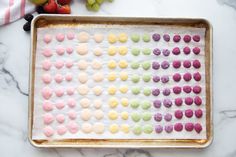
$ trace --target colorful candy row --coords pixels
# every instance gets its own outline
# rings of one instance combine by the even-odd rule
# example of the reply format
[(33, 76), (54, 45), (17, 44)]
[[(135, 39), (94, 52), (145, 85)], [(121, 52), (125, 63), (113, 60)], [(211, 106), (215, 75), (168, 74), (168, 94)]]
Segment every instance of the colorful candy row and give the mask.
[[(199, 69), (201, 66), (201, 64), (199, 60), (195, 60), (191, 61), (190, 60), (187, 60), (183, 61), (183, 67), (186, 68), (190, 68), (192, 66), (197, 69)], [(153, 62), (152, 63), (152, 67), (154, 70), (158, 70), (161, 66), (162, 69), (168, 69), (170, 67), (170, 63), (167, 61), (162, 61), (161, 64), (159, 62), (155, 61)], [(173, 68), (177, 69), (181, 67), (181, 61), (177, 60), (173, 61), (172, 64)]]
[[(153, 48), (153, 54), (157, 56), (161, 55), (161, 52), (163, 56), (169, 56), (170, 54), (170, 50), (166, 49), (163, 49), (162, 52), (159, 48), (155, 48), (154, 50)], [(172, 49), (172, 54), (175, 55), (179, 55), (181, 52), (180, 48), (178, 47), (176, 47)], [(201, 51), (199, 47), (194, 47), (192, 50), (192, 52), (196, 55), (198, 55), (200, 52)], [(188, 55), (189, 53), (190, 55), (191, 49), (187, 46), (183, 48), (183, 50), (184, 54)], [(136, 54), (131, 53), (134, 55)]]

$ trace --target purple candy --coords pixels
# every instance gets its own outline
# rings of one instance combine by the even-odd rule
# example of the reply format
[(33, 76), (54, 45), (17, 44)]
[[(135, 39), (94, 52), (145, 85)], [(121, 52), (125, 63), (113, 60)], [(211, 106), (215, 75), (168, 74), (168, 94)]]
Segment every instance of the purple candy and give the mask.
[(165, 130), (167, 133), (171, 133), (173, 130), (173, 125), (167, 125), (165, 126)]
[(189, 43), (191, 40), (191, 36), (189, 35), (185, 35), (183, 39), (186, 43)]
[(156, 48), (154, 49), (153, 50), (153, 54), (157, 56), (159, 56), (161, 53), (160, 49)]
[(199, 35), (195, 35), (194, 34), (193, 39), (195, 42), (199, 42), (200, 40), (200, 36)]
[(189, 47), (184, 47), (183, 52), (187, 55), (188, 53), (189, 55), (191, 51)]
[(155, 41), (159, 41), (161, 37), (160, 34), (156, 33), (152, 35), (152, 39)]
[(193, 67), (197, 69), (199, 69), (201, 66), (201, 64), (199, 60), (194, 60), (193, 63)]
[(192, 105), (193, 103), (193, 99), (190, 97), (186, 97), (185, 100), (185, 104), (188, 105)]
[(179, 82), (181, 79), (181, 75), (179, 73), (175, 73), (173, 76), (173, 80), (176, 82)]
[(201, 79), (201, 74), (198, 72), (197, 72), (193, 74), (193, 77), (195, 81), (200, 81)]
[(167, 83), (169, 81), (169, 77), (166, 75), (162, 76), (161, 79), (162, 83)]
[(183, 79), (188, 82), (189, 81), (193, 78), (192, 77), (191, 73), (187, 73), (189, 72), (185, 73), (183, 76)]
[(153, 97), (154, 96), (158, 96), (160, 94), (160, 90), (158, 89), (153, 89), (152, 92)]
[(156, 108), (160, 108), (161, 106), (161, 101), (160, 100), (156, 100), (153, 102), (153, 106)]
[(189, 60), (185, 60), (183, 63), (183, 66), (186, 68), (190, 68), (191, 66), (191, 62)]
[(174, 35), (173, 40), (175, 42), (179, 42), (181, 40), (181, 36), (179, 35)]
[(182, 63), (178, 60), (174, 60), (176, 61), (173, 61), (172, 66), (177, 69), (180, 68), (181, 64)]
[(196, 131), (198, 133), (200, 133), (202, 130), (202, 128), (201, 124), (197, 123), (194, 125), (195, 132)]
[(195, 115), (197, 118), (201, 118), (203, 114), (202, 110), (200, 109), (196, 110), (195, 111)]
[(168, 49), (164, 49), (163, 48), (162, 53), (164, 56), (169, 56), (170, 55), (170, 51)]
[(183, 130), (183, 124), (181, 123), (176, 123), (174, 126), (175, 131), (178, 131), (179, 132)]
[(185, 109), (185, 115), (186, 117), (191, 118), (193, 115), (193, 111), (191, 109), (187, 109), (186, 111)]
[(157, 62), (153, 62), (152, 64), (152, 68), (156, 70), (160, 68), (160, 64)]
[(185, 130), (188, 131), (192, 131), (194, 128), (194, 124), (192, 123), (186, 123), (185, 126)]
[(186, 93), (190, 93), (192, 90), (191, 86), (186, 85), (184, 86), (183, 87), (183, 91)]
[(175, 101), (175, 105), (177, 106), (181, 106), (183, 102), (182, 98), (176, 98)]
[(155, 82), (159, 82), (160, 81), (160, 77), (158, 76), (153, 76), (153, 81)]
[(182, 90), (181, 87), (177, 86), (173, 87), (173, 92), (176, 94), (180, 94)]
[(169, 96), (171, 92), (172, 91), (168, 88), (165, 88), (162, 92), (163, 95), (165, 96)]
[(200, 48), (198, 47), (194, 47), (192, 51), (193, 51), (194, 54), (198, 55), (200, 52)]
[(183, 116), (183, 112), (180, 110), (176, 110), (175, 112), (175, 116), (177, 119), (181, 119)]
[(161, 133), (163, 131), (163, 127), (160, 125), (156, 125), (155, 128), (155, 132), (157, 133)]
[(179, 55), (180, 53), (180, 49), (177, 47), (175, 47), (172, 51), (173, 54), (175, 55)]
[(172, 105), (172, 101), (168, 99), (164, 99), (163, 101), (163, 105), (167, 108), (170, 108)]
[(198, 106), (200, 106), (202, 103), (202, 99), (198, 96), (197, 95), (194, 99), (194, 103)]
[(162, 119), (162, 114), (158, 113), (157, 112), (154, 116), (154, 120), (160, 122)]
[(193, 87), (193, 91), (195, 94), (199, 94), (201, 91), (201, 87), (197, 85)]
[(170, 40), (170, 36), (168, 34), (164, 34), (163, 37), (163, 39), (167, 42), (171, 41)]
[(167, 61), (163, 61), (161, 64), (161, 66), (164, 70), (165, 69), (169, 68), (169, 63)]
[(171, 121), (172, 119), (172, 115), (169, 113), (167, 113), (164, 117), (165, 120), (167, 121)]

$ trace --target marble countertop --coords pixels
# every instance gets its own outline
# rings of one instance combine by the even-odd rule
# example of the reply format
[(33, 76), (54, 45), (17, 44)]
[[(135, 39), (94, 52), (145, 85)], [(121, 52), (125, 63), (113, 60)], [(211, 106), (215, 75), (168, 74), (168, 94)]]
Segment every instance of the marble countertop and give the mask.
[(31, 146), (27, 138), (28, 98), (28, 90), (30, 34), (23, 31), (22, 26), (26, 22), (22, 19), (9, 25), (0, 27), (0, 99), (1, 103), (0, 108), (0, 157), (7, 157), (20, 156), (29, 157), (35, 156), (54, 157), (90, 156), (119, 157), (128, 157), (175, 156), (188, 157), (193, 156), (236, 157), (236, 135), (234, 132), (236, 128), (236, 113), (235, 94), (236, 86), (234, 83), (236, 79), (236, 74), (235, 70), (236, 66), (236, 48), (235, 44), (236, 30), (236, 0), (180, 0), (176, 1), (172, 0), (152, 0), (146, 1), (142, 0), (116, 0), (111, 4), (107, 3), (102, 6), (101, 10), (97, 13), (88, 12), (82, 2), (78, 0), (74, 0), (73, 9), (73, 14), (84, 15), (107, 15), (130, 16), (161, 17), (198, 17), (205, 18), (210, 21), (213, 27), (213, 34), (214, 38), (213, 47), (213, 97), (214, 101), (213, 105), (214, 125), (214, 139), (212, 144), (207, 149), (189, 149), (185, 150), (181, 149), (39, 149)]

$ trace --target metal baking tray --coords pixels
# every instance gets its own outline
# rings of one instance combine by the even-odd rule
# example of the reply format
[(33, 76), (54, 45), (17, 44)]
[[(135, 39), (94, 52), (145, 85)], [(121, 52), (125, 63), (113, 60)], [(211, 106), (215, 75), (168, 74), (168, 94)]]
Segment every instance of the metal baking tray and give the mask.
[[(213, 137), (212, 110), (212, 26), (208, 21), (204, 19), (182, 18), (157, 18), (137, 17), (133, 17), (95, 16), (91, 16), (59, 15), (39, 15), (32, 21), (31, 30), (31, 56), (30, 61), (29, 96), (29, 106), (28, 129), (28, 134), (30, 143), (34, 146), (39, 147), (81, 147), (100, 148), (104, 147), (117, 148), (203, 148), (208, 146), (211, 144)], [(179, 139), (165, 140), (157, 139), (159, 140), (141, 139), (143, 140), (137, 139), (119, 139), (121, 140), (113, 139), (78, 139), (56, 140), (51, 141), (45, 140), (32, 140), (32, 134), (34, 101), (34, 87), (35, 65), (37, 34), (37, 29), (44, 27), (69, 26), (77, 26), (83, 24), (107, 24), (132, 25), (159, 25), (174, 26), (178, 27), (181, 26), (185, 26), (199, 28), (206, 28), (205, 41), (205, 65), (206, 83), (205, 81), (206, 89), (206, 122), (207, 138), (198, 140), (194, 139)]]

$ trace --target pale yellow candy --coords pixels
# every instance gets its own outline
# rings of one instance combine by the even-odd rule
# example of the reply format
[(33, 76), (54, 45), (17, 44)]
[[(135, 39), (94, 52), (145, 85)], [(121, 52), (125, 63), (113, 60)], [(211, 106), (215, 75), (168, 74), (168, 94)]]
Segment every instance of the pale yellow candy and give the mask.
[(114, 56), (117, 52), (117, 48), (114, 46), (110, 46), (108, 49), (108, 53), (110, 56)]
[(112, 69), (116, 68), (116, 61), (115, 60), (111, 60), (108, 62), (108, 66), (111, 70)]
[(114, 72), (110, 72), (107, 77), (109, 81), (112, 81), (116, 80), (117, 76), (118, 75)]
[(121, 113), (121, 117), (123, 120), (127, 120), (129, 116), (128, 112), (125, 111)]
[(130, 128), (128, 124), (122, 124), (121, 127), (121, 131), (125, 133), (129, 133)]
[(121, 104), (122, 106), (127, 107), (129, 104), (129, 100), (126, 98), (122, 98), (121, 100)]
[(118, 117), (118, 113), (116, 111), (112, 110), (108, 113), (108, 115), (109, 119), (114, 120), (116, 120)]
[(109, 129), (111, 133), (117, 133), (119, 130), (119, 126), (117, 124), (114, 124), (110, 125)]
[(113, 85), (112, 85), (108, 87), (108, 92), (110, 95), (114, 95), (115, 94), (117, 90), (115, 86)]
[(113, 97), (109, 99), (108, 102), (108, 103), (111, 108), (115, 108), (119, 103), (117, 98)]
[(95, 86), (93, 89), (93, 93), (97, 96), (101, 95), (102, 93), (102, 87), (100, 86)]
[(127, 67), (128, 65), (127, 61), (125, 60), (120, 60), (119, 63), (119, 67), (123, 69)]
[(120, 72), (120, 78), (122, 81), (126, 81), (128, 79), (128, 75), (127, 72)]
[(125, 46), (120, 46), (119, 49), (119, 54), (122, 55), (126, 55), (128, 51), (128, 48)]
[(117, 40), (117, 36), (115, 34), (111, 33), (108, 35), (108, 42), (112, 44), (116, 42)]
[(123, 33), (120, 33), (118, 37), (119, 37), (119, 41), (123, 43), (127, 41), (128, 39), (128, 38), (127, 34)]
[(122, 87), (121, 85), (119, 89), (121, 93), (127, 93), (128, 89), (129, 88), (125, 85), (122, 85)]

